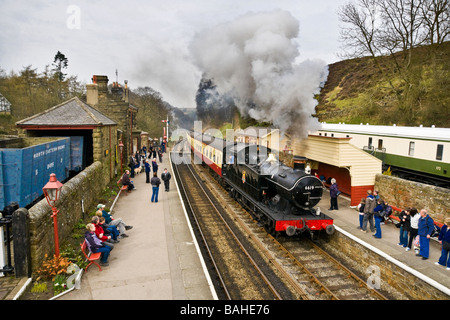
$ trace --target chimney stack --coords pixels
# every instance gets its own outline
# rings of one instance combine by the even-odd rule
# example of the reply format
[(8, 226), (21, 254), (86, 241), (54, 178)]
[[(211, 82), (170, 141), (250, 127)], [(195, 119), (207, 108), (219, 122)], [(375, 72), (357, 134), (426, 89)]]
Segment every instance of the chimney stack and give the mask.
[(129, 101), (129, 91), (128, 87), (127, 83), (128, 85), (128, 80), (124, 80), (125, 86), (123, 95), (123, 99), (127, 104)]
[(87, 84), (86, 87), (87, 92), (86, 95), (86, 101), (88, 105), (92, 106), (96, 106), (98, 103), (98, 85), (95, 83), (91, 83), (93, 84)]

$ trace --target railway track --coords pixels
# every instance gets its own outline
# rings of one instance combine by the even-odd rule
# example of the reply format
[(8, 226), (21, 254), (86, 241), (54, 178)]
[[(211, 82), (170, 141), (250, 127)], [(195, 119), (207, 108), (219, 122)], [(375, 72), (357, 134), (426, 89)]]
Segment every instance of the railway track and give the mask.
[(286, 237), (274, 238), (255, 222), (249, 213), (240, 206), (235, 200), (230, 198), (225, 190), (208, 174), (206, 169), (200, 166), (195, 166), (197, 172), (205, 182), (207, 189), (211, 191), (223, 207), (228, 208), (232, 213), (232, 220), (254, 245), (266, 262), (290, 290), (292, 290), (293, 296), (299, 299), (312, 300), (388, 300), (381, 293), (367, 285), (367, 282), (359, 277), (341, 263), (332, 257), (310, 240)]
[(236, 300), (240, 299), (265, 300), (283, 299), (286, 295), (273, 285), (274, 280), (267, 277), (265, 273), (260, 267), (261, 263), (252, 257), (242, 240), (242, 235), (237, 234), (223, 217), (223, 209), (210, 197), (200, 181), (189, 165), (181, 164), (173, 167), (182, 193), (185, 203), (193, 222), (197, 227), (201, 238), (201, 242), (216, 275), (216, 288), (220, 287), (221, 296), (218, 298)]

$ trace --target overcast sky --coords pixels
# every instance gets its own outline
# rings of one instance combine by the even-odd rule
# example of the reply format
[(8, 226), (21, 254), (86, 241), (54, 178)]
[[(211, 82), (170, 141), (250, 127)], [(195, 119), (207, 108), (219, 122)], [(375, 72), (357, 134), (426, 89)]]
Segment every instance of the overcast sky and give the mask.
[(161, 93), (164, 99), (176, 107), (195, 107), (195, 95), (202, 72), (193, 64), (189, 45), (196, 34), (235, 19), (250, 12), (255, 13), (281, 10), (289, 12), (299, 23), (298, 37), (294, 40), (299, 50), (298, 63), (310, 59), (320, 59), (329, 64), (340, 60), (337, 55), (339, 51), (339, 25), (336, 10), (348, 0), (179, 0), (105, 0), (73, 1), (57, 0), (46, 1), (22, 0), (0, 0), (0, 68), (7, 72), (20, 70), (25, 66), (30, 65), (42, 72), (45, 66), (51, 64), (58, 49), (69, 59), (68, 75), (78, 75), (78, 80), (90, 83), (93, 74), (107, 75), (111, 82), (116, 80), (116, 68), (120, 84), (126, 79), (132, 89), (141, 86), (150, 86)]

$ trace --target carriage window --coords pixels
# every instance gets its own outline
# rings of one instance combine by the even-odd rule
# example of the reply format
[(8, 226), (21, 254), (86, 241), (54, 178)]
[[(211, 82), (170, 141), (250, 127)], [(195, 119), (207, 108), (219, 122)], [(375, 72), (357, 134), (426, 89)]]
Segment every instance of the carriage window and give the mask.
[(371, 149), (372, 147), (372, 137), (369, 137), (368, 140), (368, 148)]
[(436, 160), (442, 160), (443, 154), (443, 146), (442, 144), (438, 144), (437, 147)]
[(409, 145), (409, 150), (408, 155), (410, 156), (414, 156), (414, 154), (415, 142), (410, 142)]
[(378, 149), (381, 150), (382, 150), (383, 146), (383, 141), (384, 140), (380, 139), (378, 141)]

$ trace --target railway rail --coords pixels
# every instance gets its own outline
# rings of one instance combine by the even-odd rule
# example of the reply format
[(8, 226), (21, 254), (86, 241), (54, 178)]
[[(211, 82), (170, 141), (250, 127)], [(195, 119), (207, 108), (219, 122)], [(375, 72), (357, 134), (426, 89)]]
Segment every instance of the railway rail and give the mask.
[(207, 189), (211, 191), (221, 204), (231, 210), (233, 215), (232, 219), (257, 248), (260, 253), (264, 258), (266, 262), (291, 290), (296, 298), (307, 300), (339, 300), (343, 299), (382, 300), (387, 300), (388, 298), (376, 290), (367, 285), (366, 281), (362, 279), (319, 247), (312, 241), (306, 238), (301, 240), (284, 237), (275, 238), (269, 234), (253, 220), (249, 212), (244, 209), (234, 200), (229, 197), (227, 193), (209, 174), (205, 175), (205, 170), (199, 165), (196, 171), (207, 185)]
[(266, 300), (283, 299), (283, 294), (279, 292), (265, 274), (260, 267), (260, 262), (256, 261), (234, 231), (223, 217), (223, 209), (215, 203), (188, 164), (181, 164), (174, 167), (174, 172), (179, 183), (187, 209), (197, 229), (206, 252), (216, 275), (218, 285), (221, 289), (223, 299), (241, 299)]

